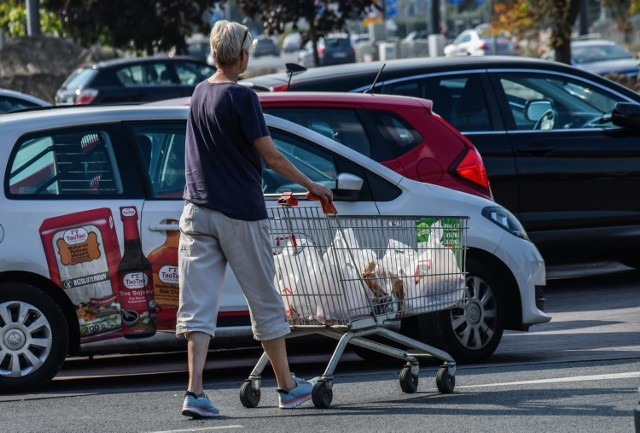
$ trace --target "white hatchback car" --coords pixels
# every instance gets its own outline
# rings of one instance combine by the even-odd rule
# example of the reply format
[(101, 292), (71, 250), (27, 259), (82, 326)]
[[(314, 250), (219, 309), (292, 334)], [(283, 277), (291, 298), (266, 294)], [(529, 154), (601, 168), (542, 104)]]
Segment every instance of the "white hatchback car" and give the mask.
[[(0, 203), (0, 388), (21, 391), (44, 385), (55, 376), (67, 356), (184, 348), (184, 342), (173, 335), (177, 300), (177, 221), (183, 208), (184, 146), (187, 107), (114, 106), (110, 107), (81, 107), (0, 116), (0, 175), (4, 180)], [(401, 330), (449, 352), (458, 361), (482, 361), (492, 354), (499, 342), (504, 329), (527, 330), (530, 326), (551, 320), (539, 309), (545, 278), (543, 259), (518, 222), (507, 210), (489, 200), (452, 190), (409, 180), (364, 156), (320, 134), (275, 117), (266, 116), (276, 146), (298, 156), (292, 161), (314, 179), (333, 186), (340, 215), (437, 215), (468, 216), (467, 293), (462, 308), (403, 318)], [(216, 337), (216, 347), (242, 346), (252, 341), (247, 306), (233, 275), (229, 272)], [(154, 314), (129, 315), (124, 304), (135, 304), (149, 294), (152, 289)], [(276, 205), (277, 192), (289, 188), (285, 181), (274, 176), (264, 187), (268, 206)], [(131, 289), (123, 298), (122, 275), (130, 277)], [(131, 269), (146, 269), (136, 275)], [(144, 284), (151, 280), (153, 289)]]

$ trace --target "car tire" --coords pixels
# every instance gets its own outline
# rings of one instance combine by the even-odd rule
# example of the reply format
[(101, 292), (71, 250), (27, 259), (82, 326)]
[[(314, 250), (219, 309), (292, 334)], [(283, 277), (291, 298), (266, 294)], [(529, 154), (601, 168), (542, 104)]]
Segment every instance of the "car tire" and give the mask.
[(467, 363), (480, 363), (485, 361), (493, 354), (501, 340), (504, 329), (504, 309), (501, 295), (504, 290), (494, 272), (482, 262), (468, 257), (466, 268), (467, 272), (466, 283), (467, 289), (463, 307), (416, 316), (418, 327), (422, 341), (428, 344), (443, 350), (453, 357), (456, 362)]
[(69, 345), (68, 327), (64, 314), (53, 298), (39, 288), (23, 283), (2, 283), (0, 287), (0, 390), (24, 392), (38, 388), (46, 384), (58, 373), (64, 362)]

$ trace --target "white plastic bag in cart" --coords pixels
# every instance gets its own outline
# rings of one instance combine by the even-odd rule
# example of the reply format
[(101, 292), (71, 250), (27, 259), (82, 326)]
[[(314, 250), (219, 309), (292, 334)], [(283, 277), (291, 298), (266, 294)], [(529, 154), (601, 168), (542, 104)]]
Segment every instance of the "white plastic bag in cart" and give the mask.
[(431, 227), (428, 242), (417, 245), (420, 252), (415, 270), (415, 283), (408, 292), (407, 297), (411, 299), (408, 308), (416, 310), (434, 311), (456, 305), (464, 297), (465, 278), (459, 266), (454, 250), (442, 243), (444, 229), (438, 220)]
[(322, 310), (324, 319), (345, 320), (371, 314), (371, 306), (370, 301), (373, 295), (363, 282), (360, 273), (366, 263), (377, 259), (377, 255), (373, 250), (360, 248), (354, 233), (351, 229), (339, 229), (336, 233), (332, 242), (323, 257), (323, 262), (331, 283), (336, 293), (340, 293), (346, 301), (346, 305), (333, 305)]
[(397, 312), (400, 317), (405, 309), (405, 300), (408, 294), (407, 292), (408, 288), (414, 285), (415, 275), (415, 270), (418, 263), (418, 255), (417, 250), (408, 245), (394, 239), (389, 239), (386, 251), (381, 263), (383, 272), (387, 277), (387, 281), (386, 286), (393, 302), (388, 307), (386, 312)]
[(302, 237), (294, 240), (290, 239), (280, 253), (274, 256), (274, 261), (276, 273), (274, 284), (281, 294), (284, 302), (288, 318), (291, 324), (311, 324), (315, 323), (321, 301), (319, 294), (323, 293), (324, 288), (328, 286), (328, 281), (323, 263), (316, 250), (311, 240)]

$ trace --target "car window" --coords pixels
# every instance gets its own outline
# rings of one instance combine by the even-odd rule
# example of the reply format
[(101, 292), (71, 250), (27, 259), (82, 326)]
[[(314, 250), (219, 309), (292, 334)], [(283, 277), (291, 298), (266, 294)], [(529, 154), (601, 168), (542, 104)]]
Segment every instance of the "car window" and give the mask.
[(344, 38), (334, 38), (326, 37), (328, 38), (324, 38), (324, 43), (325, 47), (330, 48), (347, 48), (351, 46), (350, 39)]
[(371, 145), (366, 132), (360, 120), (354, 110), (348, 109), (329, 109), (317, 108), (309, 109), (295, 107), (297, 108), (264, 108), (264, 112), (283, 118), (303, 126), (328, 137), (345, 145), (371, 158)]
[[(293, 163), (293, 165), (315, 182), (321, 183), (331, 189), (335, 188), (335, 180), (337, 176), (337, 170), (332, 155), (328, 152), (313, 146), (296, 137), (277, 130), (272, 130), (271, 134), (275, 145), (282, 154)], [(305, 188), (279, 175), (268, 167), (264, 167), (263, 174), (263, 193), (267, 194), (280, 193), (289, 191), (298, 192), (306, 192)]]
[(172, 82), (171, 81), (167, 67), (164, 63), (151, 63), (144, 65), (143, 83), (149, 85), (159, 85), (164, 84)]
[(380, 161), (390, 160), (398, 157), (405, 153), (422, 142), (423, 138), (415, 128), (399, 116), (394, 113), (377, 110), (369, 110), (368, 112), (372, 118), (382, 138), (384, 145), (376, 146), (372, 153), (375, 160)]
[(145, 76), (143, 68), (141, 65), (130, 65), (116, 70), (115, 74), (120, 83), (125, 87), (137, 85), (143, 83), (143, 77)]
[(17, 146), (17, 151), (13, 153), (9, 162), (10, 171), (8, 184), (10, 196), (42, 196), (48, 198), (55, 196), (62, 198), (81, 195), (117, 195), (123, 192), (122, 183), (109, 134), (102, 130), (76, 130), (72, 131), (63, 131), (22, 138)]
[[(132, 124), (130, 127), (142, 160), (148, 174), (152, 198), (159, 199), (180, 199), (183, 194), (185, 177), (184, 172), (184, 153), (186, 128), (184, 122), (176, 122), (162, 125), (154, 124)], [(272, 137), (276, 146), (295, 166), (312, 180), (324, 184), (331, 188), (335, 186), (337, 171), (331, 154), (315, 147), (295, 137), (280, 131), (272, 131)], [(303, 188), (265, 167), (263, 171), (263, 190), (265, 194), (289, 191), (304, 192)]]
[(194, 85), (210, 77), (215, 71), (212, 67), (205, 65), (201, 65), (194, 62), (183, 62), (179, 63), (175, 62), (174, 65), (176, 73), (181, 84), (186, 85)]
[[(615, 105), (620, 99), (614, 97), (588, 83), (566, 77), (542, 74), (526, 74), (510, 73), (500, 75), (500, 83), (507, 98), (515, 129), (520, 130), (549, 129), (610, 128), (618, 128), (610, 122), (610, 115)], [(545, 128), (540, 128), (539, 119), (532, 118), (526, 110), (531, 100), (540, 100), (550, 102), (550, 119)], [(546, 113), (538, 113), (541, 117)]]
[(171, 199), (182, 198), (185, 180), (184, 169), (185, 125), (182, 121), (167, 124), (136, 124), (131, 126), (138, 150), (150, 183), (151, 193), (151, 198), (158, 199)]
[(490, 117), (487, 104), (486, 93), (478, 74), (461, 75), (440, 77), (428, 77), (409, 79), (393, 83), (384, 84), (383, 92), (389, 94), (398, 94), (408, 96), (414, 96), (433, 100), (433, 111), (439, 114), (459, 130), (464, 132), (469, 131), (488, 131), (493, 130), (493, 124)]

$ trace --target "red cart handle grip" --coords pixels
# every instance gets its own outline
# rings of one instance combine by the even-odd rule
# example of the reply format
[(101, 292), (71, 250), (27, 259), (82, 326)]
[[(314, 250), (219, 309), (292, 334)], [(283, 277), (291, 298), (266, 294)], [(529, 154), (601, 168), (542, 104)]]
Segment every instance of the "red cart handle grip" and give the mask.
[(330, 203), (326, 203), (322, 201), (321, 200), (320, 197), (317, 196), (308, 191), (307, 190), (306, 197), (307, 199), (312, 200), (321, 201), (322, 209), (325, 214), (337, 214), (337, 210), (332, 202)]

